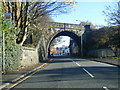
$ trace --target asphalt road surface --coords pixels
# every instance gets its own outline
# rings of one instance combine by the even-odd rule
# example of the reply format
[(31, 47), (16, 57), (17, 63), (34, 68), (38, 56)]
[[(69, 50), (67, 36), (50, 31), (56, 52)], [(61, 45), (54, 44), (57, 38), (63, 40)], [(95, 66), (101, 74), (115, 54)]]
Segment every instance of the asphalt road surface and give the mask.
[(21, 83), (15, 87), (13, 88), (85, 88), (83, 89), (87, 88), (93, 90), (93, 88), (97, 90), (118, 90), (119, 86), (119, 67), (103, 63), (93, 61), (84, 59), (70, 58), (55, 58), (55, 60), (51, 62), (48, 66), (37, 72), (29, 78)]

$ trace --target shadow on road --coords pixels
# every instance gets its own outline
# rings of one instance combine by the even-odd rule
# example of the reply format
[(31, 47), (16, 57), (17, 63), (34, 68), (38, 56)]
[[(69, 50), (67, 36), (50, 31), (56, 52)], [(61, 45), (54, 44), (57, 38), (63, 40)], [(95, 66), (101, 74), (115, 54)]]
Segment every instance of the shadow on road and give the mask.
[(50, 63), (61, 63), (74, 62), (72, 60), (76, 61), (85, 62), (89, 60), (83, 60), (77, 57), (67, 56), (56, 56), (49, 58), (54, 60), (50, 61)]
[[(67, 82), (67, 81), (71, 82), (70, 81), (74, 82), (78, 81), (79, 83), (80, 84), (85, 83), (91, 85), (97, 81), (101, 81), (97, 84), (101, 84), (103, 87), (104, 83), (105, 82), (109, 82), (109, 85), (113, 85), (114, 83), (115, 87), (118, 87), (118, 79), (119, 77), (118, 72), (118, 68), (116, 67), (69, 67), (67, 68), (63, 68), (49, 69), (45, 69), (40, 72), (38, 72), (31, 78), (35, 80), (29, 81), (31, 80), (24, 82), (27, 83), (38, 83), (36, 82), (41, 83), (54, 82), (58, 83), (56, 82), (62, 81), (63, 83), (63, 81)], [(93, 80), (85, 71), (84, 72), (82, 68), (84, 68), (90, 71), (90, 72), (94, 72), (93, 75), (95, 76), (95, 80)], [(109, 86), (112, 88), (115, 88), (111, 86)], [(84, 88), (84, 85), (83, 86)]]
[[(79, 67), (73, 63), (69, 63), (70, 62), (72, 62), (72, 59), (66, 58), (64, 56), (64, 60), (63, 58), (63, 56), (61, 60), (61, 58), (59, 59), (54, 58), (55, 60), (50, 62), (52, 63), (50, 64), (45, 68), (41, 70), (41, 71), (34, 74), (30, 79), (25, 81), (24, 84), (29, 84), (33, 85), (32, 84), (36, 85), (38, 84), (44, 87), (47, 87), (43, 85), (50, 85), (48, 84), (53, 85), (59, 83), (70, 83), (71, 85), (73, 84), (78, 87), (82, 87), (85, 88), (85, 87), (89, 88), (89, 87), (91, 88), (96, 86), (97, 84), (98, 88), (100, 88), (105, 85), (106, 85), (107, 82), (108, 87), (112, 88), (116, 88), (118, 87), (119, 79), (118, 81), (119, 77), (119, 72), (118, 70), (120, 69), (119, 67), (107, 66), (81, 66)], [(91, 78), (89, 74), (84, 71), (84, 69), (88, 70), (93, 76), (96, 76), (93, 78)], [(87, 61), (86, 60), (78, 59), (74, 59), (74, 61), (79, 61), (79, 63), (83, 61)], [(68, 64), (64, 63), (66, 62), (70, 64)]]
[(66, 58), (79, 58), (79, 57), (67, 56), (51, 56), (48, 58), (55, 58), (59, 59)]

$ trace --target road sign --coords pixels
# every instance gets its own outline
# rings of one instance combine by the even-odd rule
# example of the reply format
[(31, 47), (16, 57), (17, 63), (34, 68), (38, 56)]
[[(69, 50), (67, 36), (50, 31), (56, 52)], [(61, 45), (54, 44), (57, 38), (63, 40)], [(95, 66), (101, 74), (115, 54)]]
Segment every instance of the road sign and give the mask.
[(7, 20), (11, 20), (11, 13), (5, 13), (5, 17)]
[(11, 13), (5, 13), (5, 17), (9, 24), (12, 25), (12, 17)]

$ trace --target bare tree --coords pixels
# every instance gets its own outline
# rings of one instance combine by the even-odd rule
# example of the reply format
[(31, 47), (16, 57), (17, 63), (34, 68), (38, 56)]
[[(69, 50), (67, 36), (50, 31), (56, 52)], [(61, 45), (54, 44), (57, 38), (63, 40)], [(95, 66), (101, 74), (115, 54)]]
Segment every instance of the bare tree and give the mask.
[(116, 25), (120, 25), (120, 1), (118, 1), (115, 5), (114, 7), (110, 6), (107, 6), (105, 11), (102, 12), (107, 16), (107, 20), (105, 20), (109, 23), (108, 24)]
[(45, 23), (48, 22), (53, 22), (53, 21), (49, 15), (45, 15), (41, 17), (38, 17), (38, 19), (34, 20), (30, 26), (28, 26), (29, 31), (28, 29), (28, 35), (26, 40), (23, 45), (24, 46), (32, 46), (33, 47), (34, 46), (35, 48), (38, 43), (40, 39), (41, 41), (42, 35), (43, 33), (44, 35), (46, 40), (48, 40), (49, 34), (50, 36), (50, 32), (51, 31), (47, 30), (46, 25), (47, 27), (49, 23)]
[(17, 2), (8, 2), (5, 0), (3, 0), (3, 6), (5, 7), (6, 13), (11, 13), (12, 15), (12, 20), (14, 20), (17, 28), (18, 26), (20, 29), (20, 31), (17, 36), (18, 36), (17, 40), (16, 41), (17, 43), (22, 45), (26, 39), (27, 38), (28, 26), (29, 26), (34, 23), (34, 21), (40, 17), (44, 16), (45, 15), (49, 15), (53, 14), (64, 13), (68, 12), (68, 9), (70, 5), (74, 3), (75, 2), (70, 2), (67, 0), (66, 1), (68, 2), (53, 2), (50, 0), (50, 2), (21, 2), (18, 0), (15, 1)]

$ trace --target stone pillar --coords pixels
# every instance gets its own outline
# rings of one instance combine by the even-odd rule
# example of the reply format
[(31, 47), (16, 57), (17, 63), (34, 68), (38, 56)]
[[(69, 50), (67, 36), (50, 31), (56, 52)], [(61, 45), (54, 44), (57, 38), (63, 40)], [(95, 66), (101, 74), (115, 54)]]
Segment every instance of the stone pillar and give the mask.
[(86, 25), (84, 26), (85, 28), (85, 32), (90, 32), (91, 30), (90, 25)]
[(88, 40), (89, 41), (91, 35), (90, 34), (92, 30), (91, 31), (90, 25), (86, 25), (84, 26), (85, 30), (85, 31), (83, 35), (83, 39), (84, 43), (83, 42), (84, 46), (83, 44), (84, 48), (83, 46), (84, 52), (84, 56), (86, 56), (88, 52), (87, 45)]

